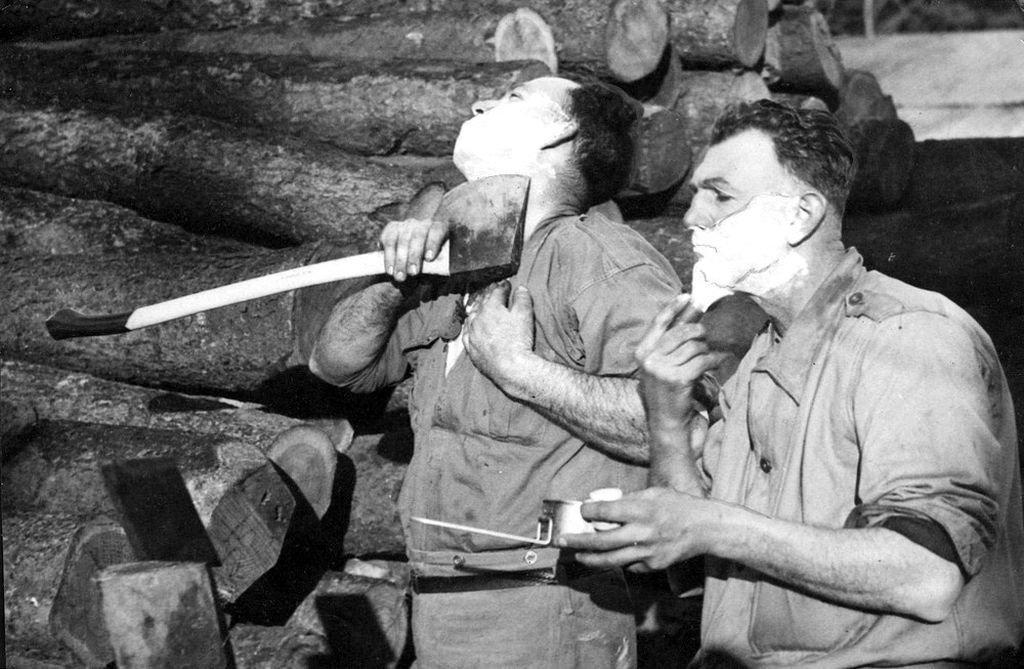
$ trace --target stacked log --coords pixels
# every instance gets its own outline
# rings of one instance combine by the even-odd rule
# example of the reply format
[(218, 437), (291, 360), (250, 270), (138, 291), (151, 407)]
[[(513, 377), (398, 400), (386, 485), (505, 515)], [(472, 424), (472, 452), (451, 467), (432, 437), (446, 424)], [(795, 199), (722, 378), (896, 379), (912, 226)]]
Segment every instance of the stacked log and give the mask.
[[(219, 500), (234, 483), (266, 463), (264, 455), (281, 433), (308, 423), (269, 412), (262, 408), (219, 398), (175, 395), (48, 367), (7, 361), (0, 372), (4, 393), (29, 405), (36, 415), (36, 426), (5, 457), (3, 471), (5, 594), (8, 628), (22, 641), (38, 646), (48, 638), (48, 620), (62, 577), (67, 552), (75, 546), (75, 529), (116, 513), (105, 493), (98, 465), (106, 461), (139, 457), (168, 456), (176, 459), (201, 518), (208, 523)], [(388, 432), (362, 435), (350, 443), (340, 443), (334, 504), (320, 524), (329, 530), (333, 547), (328, 556), (398, 554), (404, 549), (394, 501), (412, 448), (407, 430), (400, 428)], [(315, 421), (318, 428), (337, 433), (330, 425)]]
[(784, 5), (779, 8), (772, 25), (767, 32), (762, 74), (771, 87), (778, 90), (816, 93), (828, 100), (834, 98), (842, 84), (844, 74), (840, 56), (832, 38), (825, 17), (810, 5)]
[(114, 380), (153, 387), (187, 389), (274, 403), (307, 385), (311, 394), (326, 391), (306, 373), (304, 351), (299, 350), (299, 341), (311, 341), (333, 303), (333, 298), (367, 284), (359, 279), (329, 285), (321, 304), (300, 306), (294, 293), (286, 293), (230, 306), (118, 336), (85, 338), (58, 342), (48, 336), (42, 323), (53, 313), (68, 306), (90, 313), (120, 312), (245, 279), (297, 267), (323, 257), (339, 257), (345, 249), (334, 248), (326, 255), (315, 247), (303, 246), (290, 249), (259, 249), (234, 253), (167, 250), (112, 256), (101, 263), (84, 263), (72, 256), (5, 258), (4, 263), (9, 289), (3, 296), (4, 317), (1, 344), (6, 357), (100, 375)]
[[(301, 55), (339, 59), (402, 59), (457, 60), (476, 63), (494, 62), (494, 38), (499, 22), (518, 7), (518, 3), (494, 2), (484, 4), (462, 0), (431, 2), (431, 11), (413, 11), (407, 6), (389, 12), (383, 8), (340, 19), (322, 15), (313, 21), (300, 19), (277, 23), (241, 23), (229, 30), (182, 30), (148, 31), (126, 30), (130, 35), (114, 36), (118, 31), (110, 31), (111, 35), (49, 43), (51, 47), (108, 51), (149, 50), (190, 52)], [(606, 3), (596, 0), (577, 0), (566, 2), (549, 0), (531, 3), (530, 7), (538, 12), (551, 27), (560, 57), (572, 60), (601, 59), (603, 47), (600, 39), (594, 39), (605, 27)]]
[[(862, 165), (850, 210), (891, 209), (914, 170), (901, 147), (913, 141), (868, 73), (842, 71), (817, 2), (616, 0), (536, 0), (529, 8), (548, 25), (553, 43), (534, 52), (512, 50), (497, 28), (502, 22), (529, 47), (512, 0), (355, 1), (321, 0), (253, 4), (198, 0), (133, 5), (97, 0), (85, 16), (76, 0), (54, 0), (0, 12), (0, 36), (21, 38), (88, 37), (70, 42), (40, 42), (0, 47), (0, 234), (4, 238), (2, 320), (5, 586), (14, 637), (41, 641), (64, 558), (77, 528), (111, 513), (96, 466), (111, 457), (175, 455), (202, 520), (208, 523), (229, 489), (263, 466), (274, 441), (310, 429), (310, 417), (350, 417), (358, 435), (338, 458), (332, 491), (309, 485), (321, 525), (335, 530), (325, 552), (337, 570), (348, 555), (399, 557), (404, 550), (395, 504), (412, 441), (404, 413), (382, 413), (384, 397), (363, 405), (313, 379), (304, 366), (312, 343), (334, 300), (362, 283), (333, 284), (247, 303), (115, 337), (52, 342), (41, 325), (60, 306), (98, 312), (125, 310), (199, 290), (372, 247), (383, 221), (404, 215), (406, 201), (426, 181), (460, 181), (447, 155), (473, 100), (497, 96), (516, 83), (555, 70), (608, 79), (644, 103), (640, 158), (628, 194), (644, 200), (627, 221), (663, 251), (687, 285), (694, 257), (673, 190), (709, 139), (711, 124), (728, 103), (772, 96), (802, 108), (832, 108), (856, 138)], [(924, 206), (941, 200), (933, 167), (959, 148), (921, 146), (912, 189), (915, 209), (847, 219), (848, 238), (872, 265), (913, 283), (940, 290), (994, 314), (1023, 309), (1007, 282), (1024, 280), (1019, 260), (1021, 200), (1004, 191), (970, 190), (970, 206)], [(322, 661), (343, 647), (323, 622), (317, 597), (377, 593), (377, 583), (352, 585), (336, 574), (307, 598), (287, 627), (233, 629), (240, 667), (272, 637), (267, 667), (302, 658)], [(394, 614), (384, 646), (352, 648), (353, 657), (394, 664), (402, 651), (404, 582), (385, 586), (380, 605)], [(547, 63), (495, 63), (524, 52)], [(751, 326), (723, 319), (727, 335)], [(992, 235), (970, 235), (982, 220)], [(401, 392), (389, 407), (404, 410)]]
[(898, 206), (908, 185), (914, 158), (914, 137), (909, 125), (897, 118), (891, 98), (884, 95), (873, 76), (867, 72), (846, 70), (830, 33), (825, 15), (830, 8), (826, 2), (787, 0), (774, 11), (767, 35), (762, 73), (775, 99), (800, 108), (827, 108), (835, 113), (850, 137), (857, 157), (858, 170), (847, 205), (850, 211), (880, 212), (893, 210)]
[(149, 218), (174, 223), (204, 234), (232, 235), (272, 245), (328, 239), (343, 243), (373, 238), (364, 230), (353, 230), (348, 224), (386, 204), (410, 199), (418, 184), (429, 180), (430, 170), (445, 165), (445, 158), (405, 166), (377, 164), (324, 145), (264, 134), (187, 115), (110, 113), (28, 105), (6, 100), (0, 103), (0, 171), (6, 184), (44, 190), (71, 197), (102, 199), (129, 207)]
[(201, 247), (208, 250), (239, 251), (248, 246), (238, 241), (188, 233), (180, 228), (144, 218), (132, 210), (104, 201), (69, 198), (22, 188), (0, 186), (0, 253), (6, 256), (87, 255), (121, 254), (161, 248), (174, 248), (184, 251), (198, 251)]
[(107, 36), (58, 42), (28, 43), (35, 47), (121, 53), (144, 50), (222, 54), (226, 53), (305, 56), (346, 60), (361, 59), (455, 59), (470, 62), (493, 62), (493, 47), (488, 43), (502, 14), (487, 11), (480, 13), (431, 12), (427, 13), (382, 13), (340, 21), (321, 19), (272, 24), (256, 24), (216, 31), (170, 30), (158, 32), (124, 31), (132, 34)]
[[(610, 6), (605, 34), (607, 75), (628, 93), (644, 103), (646, 131), (651, 137), (642, 137), (641, 147), (659, 146), (659, 151), (648, 151), (650, 159), (667, 165), (670, 156), (698, 156), (708, 143), (713, 120), (731, 103), (768, 97), (768, 89), (754, 68), (762, 58), (768, 24), (768, 9), (763, 0), (731, 0), (727, 2), (662, 2), (658, 0), (617, 0)], [(681, 163), (672, 185), (678, 186), (686, 176), (690, 160)], [(657, 174), (659, 170), (647, 168), (648, 173)]]
[(77, 51), (12, 48), (0, 50), (0, 86), (13, 96), (73, 109), (80, 104), (117, 106), (130, 98), (132, 109), (200, 115), (277, 134), (293, 135), (330, 144), (350, 152), (368, 155), (407, 153), (422, 155), (449, 155), (462, 123), (471, 115), (470, 106), (476, 100), (497, 98), (517, 83), (549, 73), (547, 68), (536, 62), (469, 64), (456, 61), (336, 61), (297, 56), (274, 57), (225, 54), (192, 54), (164, 51), (99, 54)]

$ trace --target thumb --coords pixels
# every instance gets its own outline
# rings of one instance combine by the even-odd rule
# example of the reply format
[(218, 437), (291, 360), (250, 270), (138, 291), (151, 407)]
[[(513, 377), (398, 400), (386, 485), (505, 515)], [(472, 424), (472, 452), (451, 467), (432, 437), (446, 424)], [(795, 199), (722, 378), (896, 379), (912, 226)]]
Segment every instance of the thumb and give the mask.
[(498, 302), (504, 307), (508, 302), (511, 286), (508, 280), (503, 280), (490, 285), (487, 289), (484, 299), (489, 302)]
[(528, 317), (532, 318), (533, 314), (533, 305), (532, 296), (529, 291), (525, 286), (518, 286), (515, 290), (511, 298), (510, 310), (514, 313), (525, 318)]

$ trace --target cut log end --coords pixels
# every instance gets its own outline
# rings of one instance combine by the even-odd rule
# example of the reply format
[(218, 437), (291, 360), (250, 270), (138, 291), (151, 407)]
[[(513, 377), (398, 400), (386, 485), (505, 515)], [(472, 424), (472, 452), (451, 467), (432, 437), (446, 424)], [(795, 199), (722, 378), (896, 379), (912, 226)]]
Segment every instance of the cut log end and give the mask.
[(669, 3), (671, 41), (688, 69), (749, 68), (757, 64), (763, 55), (768, 31), (768, 7), (764, 0), (688, 0), (684, 2)]
[(140, 562), (110, 567), (102, 571), (98, 578), (101, 589), (104, 615), (118, 667), (184, 666), (206, 669), (212, 669), (230, 666), (218, 610), (213, 595), (209, 574), (204, 564), (195, 563)]
[(836, 114), (841, 123), (851, 127), (869, 120), (879, 120), (884, 121), (896, 119), (897, 113), (892, 97), (884, 94), (876, 78), (872, 73), (861, 70), (849, 70), (844, 73), (843, 84), (839, 92), (839, 103)]
[(761, 59), (764, 54), (768, 27), (768, 6), (765, 0), (743, 0), (736, 6), (736, 18), (733, 28), (732, 38), (737, 61), (745, 67), (754, 67)]
[(271, 460), (295, 483), (318, 517), (322, 519), (331, 503), (332, 490), (337, 463), (337, 455), (333, 442), (327, 434), (318, 428), (310, 425), (301, 425), (289, 429), (279, 435), (269, 450), (267, 456)]
[(914, 162), (914, 136), (911, 127), (900, 119), (885, 121), (872, 120), (857, 125), (849, 130), (856, 152), (858, 167), (849, 199), (849, 208), (865, 211), (884, 211), (893, 209), (899, 204), (909, 183)]
[(554, 38), (551, 29), (541, 16), (531, 9), (521, 7), (501, 18), (495, 30), (494, 42), (496, 62), (531, 60), (536, 60), (546, 64), (551, 73), (557, 73), (558, 63)]
[(840, 55), (823, 16), (810, 6), (783, 6), (778, 20), (768, 31), (762, 75), (773, 90), (811, 93), (827, 99), (835, 97), (844, 81), (844, 71)]
[(636, 82), (649, 75), (658, 67), (669, 40), (669, 15), (659, 0), (617, 0), (612, 5), (606, 29), (606, 61), (610, 71), (620, 82)]
[(63, 569), (60, 585), (53, 601), (49, 619), (50, 631), (63, 643), (87, 666), (105, 666), (114, 660), (103, 615), (99, 589), (94, 579), (100, 571), (114, 565), (131, 562), (136, 559), (122, 527), (114, 521), (101, 518), (80, 527), (74, 536)]

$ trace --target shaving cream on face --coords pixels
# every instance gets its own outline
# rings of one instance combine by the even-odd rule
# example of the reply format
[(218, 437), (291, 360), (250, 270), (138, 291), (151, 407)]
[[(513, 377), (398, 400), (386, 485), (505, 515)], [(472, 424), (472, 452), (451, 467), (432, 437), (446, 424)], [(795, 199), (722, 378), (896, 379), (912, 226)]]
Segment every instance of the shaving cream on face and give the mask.
[(694, 229), (692, 240), (694, 251), (698, 258), (693, 270), (692, 292), (695, 306), (705, 311), (715, 300), (734, 292), (742, 291), (757, 295), (777, 286), (806, 270), (806, 265), (799, 256), (793, 254), (789, 243), (790, 225), (795, 219), (799, 206), (799, 197), (770, 194), (756, 196), (741, 210), (722, 219), (712, 226)]
[(532, 174), (538, 167), (540, 153), (547, 146), (572, 133), (575, 128), (574, 122), (558, 104), (545, 94), (534, 91), (521, 98), (513, 97), (503, 100), (489, 110), (464, 122), (454, 147), (453, 159), (456, 166), (469, 181), (499, 174)]

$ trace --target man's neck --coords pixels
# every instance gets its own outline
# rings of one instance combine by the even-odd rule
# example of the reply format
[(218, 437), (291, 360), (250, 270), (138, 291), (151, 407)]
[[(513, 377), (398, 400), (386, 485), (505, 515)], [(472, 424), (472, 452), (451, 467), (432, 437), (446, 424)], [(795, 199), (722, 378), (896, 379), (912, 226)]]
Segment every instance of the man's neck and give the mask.
[(762, 294), (752, 294), (753, 298), (770, 317), (777, 331), (784, 335), (797, 317), (804, 309), (841, 260), (845, 252), (841, 243), (835, 243), (808, 253), (803, 256), (805, 269), (772, 289), (765, 290)]
[(529, 239), (534, 232), (547, 222), (562, 217), (578, 215), (582, 213), (578, 206), (555, 179), (544, 177), (532, 176), (530, 184), (530, 188), (525, 216), (524, 239)]

